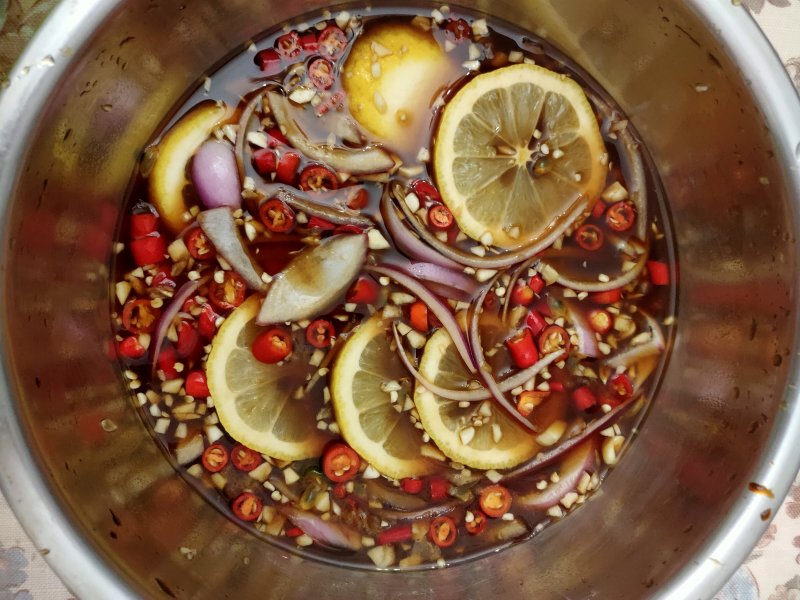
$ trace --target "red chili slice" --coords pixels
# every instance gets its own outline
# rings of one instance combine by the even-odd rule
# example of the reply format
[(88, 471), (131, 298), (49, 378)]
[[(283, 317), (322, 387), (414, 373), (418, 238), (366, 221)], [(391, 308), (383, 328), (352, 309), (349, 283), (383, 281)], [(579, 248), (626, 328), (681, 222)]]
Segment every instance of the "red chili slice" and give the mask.
[(191, 256), (196, 260), (211, 260), (215, 258), (217, 253), (215, 248), (202, 229), (198, 227), (189, 231), (186, 235), (184, 241)]
[(268, 148), (275, 148), (282, 145), (288, 145), (288, 140), (278, 127), (273, 127), (267, 131), (268, 139)]
[(594, 205), (592, 211), (592, 218), (598, 219), (603, 216), (605, 212), (607, 204), (602, 200), (597, 200)]
[(556, 325), (551, 325), (544, 330), (540, 335), (538, 340), (540, 352), (544, 355), (563, 349), (564, 353), (562, 355), (565, 359), (568, 354), (571, 345), (569, 335), (564, 328)]
[(167, 248), (165, 240), (159, 233), (155, 232), (148, 235), (131, 241), (130, 244), (131, 253), (135, 263), (139, 266), (145, 266), (158, 263), (163, 260), (166, 254)]
[(348, 291), (346, 295), (347, 303), (368, 304), (372, 304), (377, 301), (379, 293), (379, 285), (375, 280), (367, 276), (362, 276), (357, 279)]
[(122, 317), (122, 325), (128, 331), (136, 334), (152, 332), (155, 328), (161, 315), (161, 310), (152, 306), (150, 300), (146, 299), (132, 299), (127, 301), (123, 308)]
[(259, 217), (261, 221), (268, 230), (277, 233), (288, 233), (294, 228), (296, 219), (294, 210), (284, 202), (277, 198), (271, 198), (264, 202), (259, 208)]
[(325, 166), (319, 165), (309, 165), (304, 168), (300, 175), (300, 188), (307, 191), (312, 191), (335, 190), (339, 188), (338, 179), (335, 172)]
[(453, 225), (454, 219), (450, 210), (442, 204), (437, 204), (428, 209), (428, 222), (434, 229), (441, 230), (447, 230)]
[(357, 453), (349, 446), (343, 443), (335, 443), (327, 447), (322, 457), (322, 468), (325, 475), (328, 479), (336, 483), (346, 482), (353, 479), (358, 475), (361, 461)]
[(596, 226), (592, 224), (587, 224), (580, 227), (575, 233), (575, 238), (580, 247), (588, 251), (596, 251), (602, 247), (604, 239), (603, 232)]
[(628, 400), (633, 394), (633, 386), (631, 381), (627, 374), (623, 373), (620, 373), (611, 378), (609, 382), (609, 387), (616, 398), (620, 401)]
[(246, 290), (246, 284), (241, 276), (234, 272), (225, 270), (222, 283), (218, 283), (216, 279), (213, 279), (209, 288), (209, 296), (212, 303), (218, 308), (222, 310), (228, 310), (237, 307), (244, 301)]
[(118, 343), (118, 351), (120, 356), (133, 360), (141, 358), (146, 354), (147, 350), (143, 347), (139, 341), (138, 336), (133, 335), (123, 339), (123, 340)]
[(410, 186), (412, 192), (421, 200), (441, 201), (441, 197), (437, 189), (428, 181), (419, 179), (412, 182)]
[(475, 509), (470, 510), (473, 516), (471, 521), (465, 521), (464, 525), (467, 532), (471, 535), (477, 535), (483, 532), (487, 526), (488, 520), (485, 514), (481, 510)]
[(200, 315), (197, 320), (198, 324), (198, 330), (205, 338), (209, 339), (213, 338), (217, 330), (217, 321), (221, 316), (215, 312), (212, 304), (207, 303), (202, 306)]
[(620, 232), (629, 230), (633, 225), (636, 217), (633, 205), (623, 200), (612, 205), (608, 210), (606, 217), (606, 222), (611, 229)]
[(316, 348), (325, 348), (331, 345), (332, 341), (335, 336), (335, 330), (333, 324), (329, 321), (325, 319), (318, 319), (311, 322), (306, 329), (306, 338), (309, 343)]
[(298, 153), (291, 151), (287, 152), (284, 152), (278, 163), (276, 173), (276, 177), (279, 182), (290, 185), (294, 185), (297, 175), (297, 170), (301, 161), (301, 157)]
[(400, 483), (402, 488), (406, 493), (413, 494), (418, 494), (422, 491), (423, 485), (423, 481), (418, 478), (403, 478)]
[(545, 288), (545, 283), (541, 275), (537, 274), (530, 279), (528, 284), (531, 288), (535, 294), (539, 294)]
[(457, 535), (457, 527), (455, 522), (450, 516), (439, 516), (432, 520), (429, 529), (429, 537), (434, 544), (442, 548), (451, 546), (455, 542)]
[(292, 351), (293, 345), (290, 333), (284, 329), (276, 327), (259, 334), (254, 341), (252, 347), (252, 352), (254, 357), (261, 362), (268, 364), (274, 364), (286, 358)]
[(509, 511), (512, 501), (512, 496), (508, 489), (498, 484), (486, 487), (482, 490), (480, 496), (479, 501), (481, 509), (488, 517), (495, 518), (501, 517)]
[(347, 37), (343, 30), (334, 25), (330, 25), (323, 30), (319, 35), (318, 40), (318, 49), (320, 54), (325, 58), (336, 59), (342, 55), (346, 48), (348, 41)]
[(435, 501), (444, 500), (449, 495), (450, 484), (447, 480), (441, 477), (431, 477), (429, 481), (430, 500)]
[(245, 472), (250, 472), (260, 465), (263, 461), (261, 455), (256, 451), (241, 444), (239, 444), (232, 449), (230, 455), (231, 457), (231, 461), (236, 469)]
[(544, 318), (539, 312), (535, 310), (531, 310), (528, 314), (525, 322), (527, 326), (531, 331), (534, 336), (536, 336), (543, 330), (547, 327), (547, 323)]
[(327, 90), (334, 84), (334, 68), (331, 62), (324, 58), (318, 58), (311, 61), (308, 67), (308, 76), (315, 87), (322, 90)]
[(646, 266), (650, 280), (653, 285), (664, 286), (669, 285), (670, 281), (669, 267), (668, 267), (667, 263), (659, 261), (647, 261)]
[(232, 509), (235, 515), (242, 520), (250, 522), (257, 520), (261, 514), (263, 507), (261, 499), (253, 493), (248, 492), (244, 492), (235, 498), (232, 504)]
[(405, 523), (380, 532), (376, 537), (376, 543), (379, 545), (384, 545), (407, 542), (411, 540), (413, 535), (413, 532), (411, 524)]
[(136, 239), (147, 236), (152, 233), (156, 232), (158, 227), (158, 216), (153, 213), (148, 211), (134, 214), (131, 216), (130, 227), (130, 235), (131, 239)]
[(299, 43), (303, 50), (307, 52), (314, 53), (318, 51), (318, 44), (316, 34), (314, 30), (309, 30), (299, 35)]
[(281, 69), (281, 58), (278, 52), (274, 49), (270, 48), (261, 51), (256, 54), (254, 61), (261, 71), (266, 73), (268, 75), (277, 74)]
[(275, 43), (275, 49), (278, 54), (284, 58), (291, 59), (296, 57), (300, 54), (301, 50), (299, 39), (298, 32), (292, 31), (279, 37), (278, 37)]
[(336, 225), (329, 221), (325, 219), (315, 216), (313, 216), (308, 219), (307, 227), (310, 229), (318, 229), (322, 231), (332, 231), (336, 229)]
[(506, 345), (510, 351), (513, 361), (518, 368), (523, 369), (532, 366), (538, 359), (538, 354), (531, 330), (526, 327), (520, 332), (512, 338), (506, 341)]
[(416, 330), (425, 334), (429, 329), (429, 318), (427, 305), (424, 302), (417, 300), (410, 305), (409, 310), (409, 321), (411, 326)]
[(220, 444), (213, 444), (205, 449), (202, 456), (202, 464), (207, 471), (214, 473), (221, 471), (228, 463), (229, 458), (227, 450)]
[(580, 386), (572, 392), (572, 398), (575, 405), (578, 410), (585, 411), (596, 405), (597, 399), (595, 395), (588, 386)]
[(210, 393), (205, 372), (201, 370), (195, 370), (190, 372), (186, 375), (185, 388), (187, 395), (197, 398), (207, 398), (210, 394)]
[(202, 351), (202, 346), (200, 338), (200, 334), (196, 327), (190, 321), (181, 321), (177, 329), (178, 337), (176, 351), (178, 356), (185, 358), (197, 359)]
[(165, 381), (177, 378), (179, 374), (175, 367), (177, 359), (174, 347), (170, 345), (166, 345), (161, 351), (158, 357), (158, 368), (163, 373)]
[(347, 201), (347, 207), (353, 210), (360, 210), (366, 207), (369, 201), (369, 194), (366, 189), (360, 187)]
[(607, 311), (600, 309), (593, 309), (588, 316), (590, 325), (595, 332), (602, 334), (604, 334), (609, 332), (613, 324), (613, 320), (611, 316)]
[(471, 28), (469, 24), (465, 19), (458, 19), (456, 20), (450, 19), (445, 27), (445, 33), (446, 37), (455, 42), (460, 42), (471, 38)]
[(594, 303), (607, 305), (617, 302), (621, 299), (621, 289), (614, 289), (601, 292), (596, 292), (590, 293), (589, 297)]
[(511, 293), (511, 301), (513, 305), (520, 306), (528, 306), (535, 296), (533, 289), (527, 284), (523, 282), (518, 282), (514, 287)]
[(276, 152), (274, 150), (267, 148), (263, 148), (255, 151), (252, 156), (252, 161), (253, 166), (260, 176), (266, 179), (270, 179), (272, 174), (277, 171), (278, 163)]

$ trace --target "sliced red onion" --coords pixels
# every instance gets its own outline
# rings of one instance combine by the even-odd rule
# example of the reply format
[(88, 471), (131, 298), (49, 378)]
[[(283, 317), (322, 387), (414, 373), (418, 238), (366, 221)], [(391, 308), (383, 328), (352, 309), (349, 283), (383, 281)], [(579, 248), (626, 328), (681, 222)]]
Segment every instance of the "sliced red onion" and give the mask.
[(295, 257), (284, 270), (275, 276), (264, 299), (256, 323), (262, 325), (307, 319), (322, 314), (333, 308), (360, 272), (367, 255), (367, 235), (337, 235), (323, 240), (316, 246), (308, 248)]
[(310, 537), (316, 541), (329, 546), (351, 550), (359, 550), (362, 545), (362, 536), (358, 531), (343, 524), (333, 521), (326, 521), (315, 514), (284, 505), (279, 508), (294, 524)]
[(478, 371), (491, 395), (495, 400), (513, 419), (527, 430), (532, 432), (536, 431), (534, 425), (517, 410), (504, 395), (485, 360), (479, 328), (479, 317), (486, 297), (498, 279), (500, 274), (494, 276), (481, 292), (474, 304), (470, 309), (470, 315), (468, 319), (468, 338)]
[[(393, 326), (394, 333), (398, 348), (398, 353), (405, 367), (420, 384), (434, 394), (446, 399), (456, 401), (475, 402), (487, 400), (493, 397), (485, 388), (476, 389), (456, 390), (442, 387), (432, 382), (419, 372), (402, 343), (402, 338), (395, 324)], [(547, 355), (532, 366), (509, 377), (498, 384), (502, 392), (508, 392), (522, 385), (562, 356), (563, 352), (555, 352)]]
[(381, 199), (381, 211), (384, 223), (394, 243), (400, 251), (413, 259), (435, 264), (449, 269), (463, 269), (463, 265), (451, 259), (445, 257), (428, 245), (413, 233), (404, 225), (394, 209), (389, 195), (385, 192)]
[(631, 346), (620, 352), (606, 359), (605, 363), (611, 367), (616, 368), (633, 364), (644, 358), (660, 354), (666, 346), (664, 337), (660, 327), (656, 320), (651, 316), (643, 311), (639, 311), (645, 318), (649, 330), (651, 334), (651, 339), (643, 343)]
[(410, 274), (424, 280), (436, 283), (462, 291), (472, 298), (479, 290), (480, 286), (476, 279), (463, 273), (463, 272), (443, 267), (436, 264), (421, 262), (416, 262), (408, 265), (407, 269)]
[(442, 504), (426, 507), (418, 510), (408, 511), (389, 509), (384, 508), (376, 509), (371, 508), (370, 511), (374, 513), (378, 516), (388, 521), (410, 521), (432, 519), (439, 516), (453, 512), (459, 506), (460, 502), (458, 499), (452, 499)]
[[(598, 280), (586, 281), (579, 281), (562, 275), (553, 269), (558, 274), (556, 281), (563, 286), (578, 291), (595, 292), (599, 292), (622, 288), (640, 276), (646, 264), (647, 258), (647, 254), (643, 254), (631, 269), (608, 281), (604, 282)], [(544, 258), (541, 263), (547, 264)]]
[(267, 196), (273, 196), (278, 198), (287, 204), (310, 215), (318, 217), (340, 225), (352, 225), (364, 229), (374, 227), (375, 223), (367, 217), (361, 215), (357, 212), (346, 208), (333, 208), (316, 202), (308, 197), (303, 195), (295, 190), (291, 191), (284, 187), (279, 187), (275, 193)]
[(421, 239), (443, 256), (461, 265), (481, 269), (496, 269), (508, 267), (521, 262), (537, 254), (552, 245), (571, 226), (587, 212), (587, 203), (583, 202), (573, 208), (558, 225), (543, 238), (531, 245), (495, 256), (480, 257), (450, 245), (440, 240), (413, 214), (404, 201), (405, 193), (402, 184), (396, 184), (393, 192), (407, 221)]
[(152, 367), (153, 374), (156, 371), (161, 350), (163, 343), (166, 338), (168, 331), (174, 320), (181, 310), (183, 305), (196, 291), (199, 287), (208, 281), (209, 277), (205, 277), (195, 281), (188, 281), (181, 286), (172, 298), (168, 306), (161, 316), (152, 347), (154, 348), (153, 354)]
[(267, 285), (262, 278), (264, 271), (251, 255), (242, 239), (235, 221), (231, 207), (221, 207), (204, 211), (198, 215), (197, 220), (202, 230), (212, 243), (218, 252), (230, 265), (232, 269), (242, 277), (248, 287), (256, 291), (263, 292), (267, 289)]
[(573, 302), (565, 298), (562, 301), (567, 310), (567, 318), (575, 327), (578, 339), (578, 351), (584, 356), (594, 358), (600, 357), (600, 352), (594, 330), (591, 327), (586, 315), (582, 309)]
[(422, 497), (408, 494), (403, 492), (392, 486), (380, 484), (381, 478), (378, 479), (366, 480), (365, 485), (367, 494), (370, 501), (377, 500), (384, 506), (406, 512), (420, 510), (426, 508), (428, 504)]
[(240, 178), (243, 180), (246, 174), (244, 158), (244, 154), (248, 125), (254, 113), (263, 99), (263, 93), (259, 93), (244, 108), (238, 123), (236, 141), (234, 151)]
[(377, 146), (367, 146), (355, 149), (311, 142), (291, 115), (292, 110), (288, 98), (278, 92), (272, 91), (267, 93), (267, 97), (273, 117), (284, 133), (291, 144), (309, 158), (322, 162), (337, 171), (354, 174), (366, 174), (386, 172), (395, 167), (395, 161), (386, 151)]
[(528, 509), (539, 510), (545, 510), (559, 503), (566, 494), (576, 489), (584, 473), (592, 474), (597, 467), (596, 450), (597, 445), (595, 438), (590, 438), (567, 453), (558, 472), (559, 481), (555, 483), (551, 483), (543, 490), (534, 490), (526, 494), (514, 494), (514, 505)]
[(576, 446), (584, 442), (596, 433), (615, 423), (629, 408), (633, 406), (641, 395), (635, 395), (607, 413), (587, 425), (583, 431), (546, 452), (538, 454), (534, 457), (513, 470), (503, 474), (502, 480), (509, 480), (533, 472), (546, 466), (557, 460)]
[(522, 276), (524, 272), (532, 266), (539, 258), (532, 258), (525, 261), (515, 268), (510, 277), (509, 282), (506, 288), (508, 292), (503, 299), (502, 320), (504, 323), (507, 319), (508, 312), (512, 303), (512, 293), (517, 282)]
[(470, 352), (466, 336), (452, 312), (450, 306), (429, 290), (420, 282), (395, 267), (387, 265), (366, 267), (368, 271), (389, 277), (416, 295), (436, 316), (450, 335), (463, 361), (471, 373), (476, 372), (476, 365), (473, 357)]
[(208, 140), (197, 151), (192, 160), (192, 181), (202, 203), (208, 208), (215, 208), (225, 206), (236, 208), (241, 207), (241, 183), (239, 177), (237, 164), (232, 147), (228, 143), (214, 140)]

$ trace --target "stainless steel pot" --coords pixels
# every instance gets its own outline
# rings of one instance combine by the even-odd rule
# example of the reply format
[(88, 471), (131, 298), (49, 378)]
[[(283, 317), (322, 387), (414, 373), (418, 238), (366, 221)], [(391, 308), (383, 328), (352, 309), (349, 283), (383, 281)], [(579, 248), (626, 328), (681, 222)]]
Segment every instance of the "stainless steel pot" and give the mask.
[[(771, 48), (743, 9), (728, 2), (612, 0), (507, 0), (463, 2), (547, 37), (589, 71), (625, 108), (653, 155), (671, 202), (680, 263), (679, 326), (674, 352), (652, 412), (634, 446), (597, 495), (565, 522), (510, 550), (455, 568), (405, 574), (354, 572), (284, 554), (225, 519), (188, 488), (158, 451), (128, 398), (115, 365), (107, 358), (110, 242), (136, 156), (163, 117), (214, 63), (275, 23), (327, 4), (310, 0), (262, 3), (245, 0), (197, 0), (187, 3), (140, 0), (68, 0), (58, 7), (19, 62), (0, 101), (0, 193), (3, 203), (2, 263), (3, 371), (0, 410), (0, 481), (5, 494), (33, 539), (71, 589), (82, 598), (306, 598), (318, 595), (347, 598), (394, 596), (421, 598), (497, 597), (512, 598), (708, 598), (724, 583), (760, 537), (800, 465), (800, 409), (797, 403), (797, 231), (800, 200), (800, 103)], [(191, 562), (180, 551), (181, 546), (199, 551)], [(753, 492), (751, 481), (772, 492)]]

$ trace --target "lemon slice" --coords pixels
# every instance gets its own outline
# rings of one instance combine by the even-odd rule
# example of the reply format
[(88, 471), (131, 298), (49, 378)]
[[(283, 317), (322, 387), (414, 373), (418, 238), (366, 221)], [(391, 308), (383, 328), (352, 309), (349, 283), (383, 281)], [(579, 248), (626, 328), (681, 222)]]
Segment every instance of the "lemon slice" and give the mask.
[[(391, 347), (390, 323), (378, 313), (359, 326), (341, 350), (332, 370), (331, 393), (336, 418), (343, 437), (354, 450), (382, 474), (394, 479), (428, 475), (436, 470), (436, 464), (423, 456), (423, 433), (412, 424), (404, 399), (409, 386), (407, 372)], [(401, 383), (395, 404), (391, 400), (391, 391), (397, 383)]]
[[(414, 399), (423, 427), (442, 452), (454, 461), (479, 469), (502, 469), (515, 466), (535, 455), (540, 449), (533, 436), (526, 432), (501, 410), (490, 402), (472, 403), (467, 407), (460, 407), (457, 401), (448, 400), (434, 394), (421, 385), (416, 385)], [(453, 389), (463, 388), (465, 382), (472, 378), (455, 348), (449, 335), (443, 328), (431, 335), (425, 347), (419, 367), (420, 373), (428, 380), (442, 387)]]
[(608, 158), (595, 116), (585, 94), (577, 83), (565, 76), (534, 65), (520, 63), (477, 76), (458, 91), (445, 107), (435, 140), (434, 171), (441, 195), (464, 233), (477, 240), (506, 248), (525, 246), (540, 240), (581, 204), (588, 206), (601, 193), (606, 174)]
[(285, 364), (263, 364), (252, 356), (251, 346), (257, 335), (266, 329), (254, 324), (261, 302), (260, 296), (252, 296), (240, 306), (226, 319), (213, 341), (206, 367), (209, 390), (222, 426), (237, 441), (264, 454), (283, 460), (297, 460), (319, 456), (330, 435), (316, 428), (316, 415), (323, 405), (321, 391), (312, 390), (306, 395), (296, 399), (295, 392), (306, 382), (306, 376), (312, 368), (308, 364), (308, 348), (299, 337), (295, 337), (294, 354)]

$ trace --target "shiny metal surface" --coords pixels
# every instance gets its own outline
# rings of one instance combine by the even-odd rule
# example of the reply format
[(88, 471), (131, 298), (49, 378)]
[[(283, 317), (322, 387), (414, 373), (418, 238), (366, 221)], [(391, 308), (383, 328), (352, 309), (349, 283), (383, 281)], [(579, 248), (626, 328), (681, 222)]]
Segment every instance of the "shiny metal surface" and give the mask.
[[(107, 360), (110, 240), (136, 156), (161, 119), (213, 64), (274, 23), (326, 4), (310, 1), (262, 4), (241, 0), (150, 3), (143, 0), (69, 0), (55, 11), (17, 66), (0, 101), (0, 198), (2, 202), (2, 398), (0, 402), (0, 485), (28, 532), (79, 598), (305, 598), (320, 594), (342, 597), (710, 598), (754, 546), (800, 465), (800, 411), (797, 400), (797, 230), (800, 201), (800, 102), (769, 46), (743, 8), (704, 0), (645, 3), (638, 0), (510, 0), (465, 2), (549, 38), (591, 73), (625, 108), (652, 153), (671, 202), (680, 261), (679, 327), (674, 352), (656, 403), (631, 451), (587, 505), (531, 542), (464, 566), (403, 575), (354, 572), (285, 555), (226, 520), (189, 489), (155, 447), (128, 399), (114, 364)], [(771, 489), (775, 499), (748, 491), (750, 481)], [(199, 550), (192, 562), (179, 553), (181, 546)], [(117, 426), (107, 433), (99, 424), (106, 418)]]

